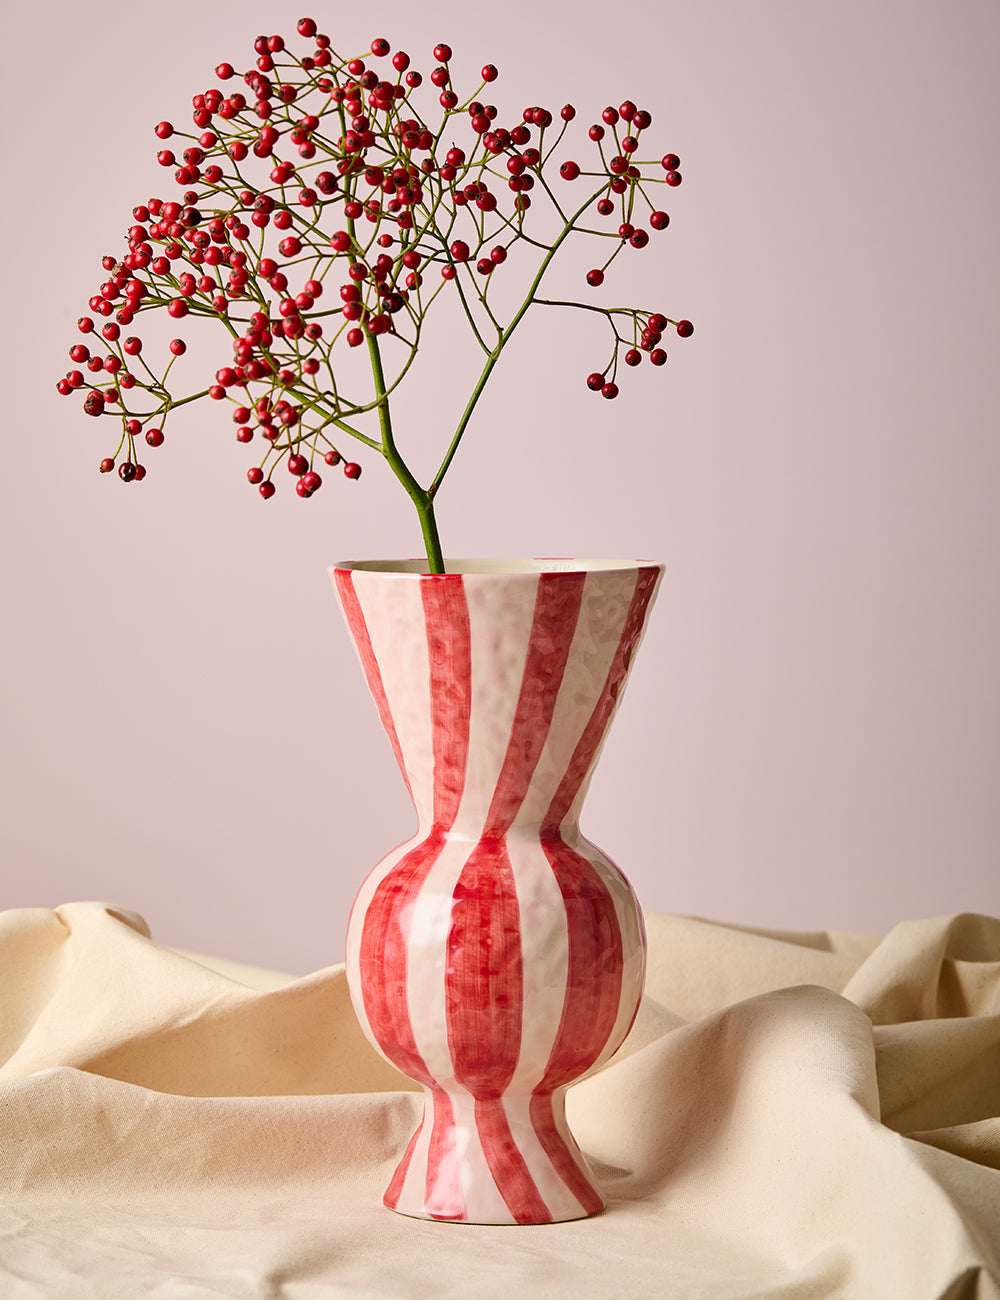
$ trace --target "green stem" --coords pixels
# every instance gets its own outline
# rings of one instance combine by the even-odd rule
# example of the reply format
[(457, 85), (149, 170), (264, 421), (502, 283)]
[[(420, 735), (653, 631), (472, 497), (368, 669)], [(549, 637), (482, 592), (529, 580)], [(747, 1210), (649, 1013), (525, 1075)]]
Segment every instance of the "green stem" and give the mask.
[(434, 511), (432, 493), (422, 488), (409, 469), (395, 445), (388, 399), (377, 335), (368, 333), (368, 347), (375, 389), (379, 400), (378, 411), (382, 440), (381, 451), (389, 465), (411, 499), (417, 511), (424, 543), (429, 573), (442, 575), (445, 569)]

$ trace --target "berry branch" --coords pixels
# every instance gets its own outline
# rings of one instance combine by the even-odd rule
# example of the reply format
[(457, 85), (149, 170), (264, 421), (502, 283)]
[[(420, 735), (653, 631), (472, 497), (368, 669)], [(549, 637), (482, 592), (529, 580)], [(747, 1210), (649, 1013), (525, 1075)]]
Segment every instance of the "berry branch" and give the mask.
[[(439, 92), (435, 123), (416, 106), (424, 77), (381, 37), (370, 44), (371, 60), (392, 66), (383, 77), (364, 57), (342, 58), (311, 18), (296, 28), (308, 51), (294, 54), (279, 35), (256, 38), (255, 63), (228, 94), (216, 85), (192, 98), (193, 132), (158, 123), (159, 164), (172, 170), (181, 199), (152, 198), (134, 207), (124, 256), (103, 258), (104, 279), (77, 325), (84, 338), (69, 349), (74, 367), (56, 385), (63, 394), (81, 393), (86, 414), (120, 420), (118, 447), (99, 464), (126, 482), (141, 482), (147, 471), (136, 455), (140, 436), (151, 449), (164, 445), (166, 421), (174, 410), (205, 398), (229, 404), (239, 444), (263, 441), (262, 453), (246, 474), (265, 500), (276, 494), (275, 470), (285, 465), (303, 499), (323, 486), (318, 460), (356, 481), (363, 469), (330, 440), (334, 430), (384, 459), (417, 510), (430, 573), (444, 568), (433, 503), (500, 357), (531, 307), (574, 307), (603, 315), (612, 331), (612, 357), (587, 383), (608, 398), (616, 397), (619, 351), (631, 368), (647, 353), (654, 367), (667, 361), (659, 342), (669, 325), (686, 338), (694, 327), (655, 311), (539, 297), (542, 278), (570, 236), (611, 240), (609, 256), (585, 276), (593, 291), (625, 248), (642, 249), (670, 220), (647, 196), (651, 185), (681, 183), (678, 156), (635, 161), (652, 116), (628, 100), (588, 129), (598, 157), (588, 170), (570, 158), (551, 168), (577, 111), (566, 104), (557, 127), (551, 111), (532, 105), (509, 128), (497, 125), (498, 109), (479, 98), (499, 74), (487, 63), (475, 92), (465, 98), (453, 87), (450, 46), (436, 45), (429, 85)], [(393, 423), (394, 402), (416, 359), (428, 316), (438, 297), (452, 293), (486, 359), (430, 485), (422, 486), (407, 462)], [(215, 371), (214, 382), (184, 391), (174, 382), (188, 343), (175, 337), (155, 362), (138, 335), (122, 335), (143, 312), (220, 322), (230, 341), (232, 360)], [(517, 308), (506, 322), (489, 297), (494, 275), (525, 278)], [(558, 186), (582, 181), (589, 193), (580, 204), (566, 203)], [(562, 224), (548, 239), (531, 192)], [(364, 343), (368, 380), (344, 361)], [(223, 62), (214, 69), (220, 84), (236, 79), (234, 66)], [(603, 228), (584, 217), (612, 218), (617, 209), (620, 224)], [(439, 280), (428, 294), (427, 275)]]

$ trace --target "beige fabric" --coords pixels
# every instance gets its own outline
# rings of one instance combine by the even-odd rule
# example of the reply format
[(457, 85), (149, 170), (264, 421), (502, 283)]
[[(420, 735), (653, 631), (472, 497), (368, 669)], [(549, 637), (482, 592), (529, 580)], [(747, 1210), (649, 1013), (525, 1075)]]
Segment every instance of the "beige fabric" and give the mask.
[(976, 916), (902, 923), (884, 940), (849, 935), (760, 932), (672, 916), (648, 916), (650, 963), (647, 997), (632, 1035), (614, 1062), (570, 1093), (570, 1122), (600, 1177), (610, 1208), (596, 1219), (536, 1228), (474, 1227), (407, 1220), (381, 1208), (381, 1194), (419, 1113), (420, 1097), (365, 1044), (352, 1014), (341, 966), (296, 981), (156, 947), (140, 918), (99, 904), (0, 913), (0, 1295), (9, 1300), (151, 1297), (168, 1300), (535, 1296), (904, 1300), (997, 1300), (1000, 1235), (1000, 921)]

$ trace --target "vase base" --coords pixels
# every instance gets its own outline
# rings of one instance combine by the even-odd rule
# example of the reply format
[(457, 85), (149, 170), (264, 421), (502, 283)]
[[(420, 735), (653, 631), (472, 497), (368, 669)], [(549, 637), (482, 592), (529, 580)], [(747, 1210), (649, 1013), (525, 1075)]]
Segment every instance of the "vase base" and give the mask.
[(516, 1220), (510, 1217), (489, 1219), (482, 1217), (449, 1218), (431, 1214), (423, 1210), (408, 1210), (398, 1206), (392, 1206), (383, 1198), (383, 1204), (395, 1213), (407, 1218), (444, 1223), (453, 1223), (471, 1226), (531, 1226), (536, 1223), (547, 1224), (572, 1221), (595, 1216), (603, 1213), (606, 1206), (602, 1203), (601, 1208), (593, 1211), (586, 1211), (578, 1207), (576, 1213), (569, 1213), (541, 1220)]
[(488, 1224), (537, 1224), (575, 1220), (597, 1214), (606, 1207), (583, 1155), (570, 1133), (565, 1118), (565, 1089), (552, 1093), (479, 1099), (428, 1087), (423, 1118), (385, 1194), (384, 1205), (404, 1215), (437, 1221)]

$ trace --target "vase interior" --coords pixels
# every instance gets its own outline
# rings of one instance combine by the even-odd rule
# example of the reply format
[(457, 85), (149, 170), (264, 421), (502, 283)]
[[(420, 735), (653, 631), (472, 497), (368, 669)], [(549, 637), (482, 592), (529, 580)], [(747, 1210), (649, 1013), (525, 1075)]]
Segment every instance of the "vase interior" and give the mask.
[[(556, 573), (626, 571), (649, 566), (651, 562), (629, 559), (539, 557), (535, 558), (449, 558), (444, 561), (447, 575), (535, 575), (543, 573)], [(426, 559), (354, 560), (341, 561), (331, 567), (331, 571), (346, 570), (404, 575), (438, 576), (428, 574)]]

